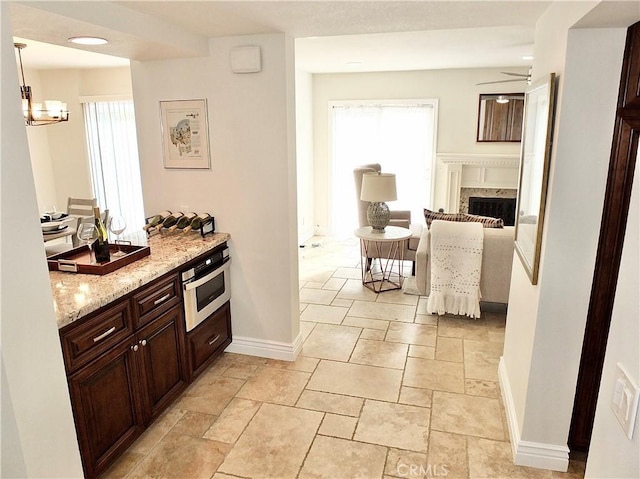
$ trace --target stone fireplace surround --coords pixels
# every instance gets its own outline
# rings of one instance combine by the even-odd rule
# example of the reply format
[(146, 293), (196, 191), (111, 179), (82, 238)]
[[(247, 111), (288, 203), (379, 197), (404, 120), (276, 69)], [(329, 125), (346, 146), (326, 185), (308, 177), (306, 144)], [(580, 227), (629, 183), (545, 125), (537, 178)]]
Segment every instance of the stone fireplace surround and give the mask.
[(462, 187), (460, 193), (459, 212), (464, 213), (469, 213), (469, 198), (472, 197), (495, 198), (517, 198), (517, 190), (509, 188), (468, 188)]
[(458, 212), (468, 212), (469, 197), (476, 196), (482, 197), (513, 198), (517, 195), (519, 167), (519, 155), (491, 154), (459, 154), (441, 153), (437, 155), (438, 163), (443, 164), (446, 174), (446, 211), (451, 213)]

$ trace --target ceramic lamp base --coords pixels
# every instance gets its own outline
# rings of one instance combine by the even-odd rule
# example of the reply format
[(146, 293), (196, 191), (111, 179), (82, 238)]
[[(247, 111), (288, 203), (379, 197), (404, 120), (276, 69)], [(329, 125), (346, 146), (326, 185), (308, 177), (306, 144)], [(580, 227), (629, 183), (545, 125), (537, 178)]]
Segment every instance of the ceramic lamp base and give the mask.
[(385, 229), (389, 222), (390, 216), (390, 211), (388, 205), (383, 202), (371, 202), (367, 209), (367, 219), (372, 228), (374, 233), (384, 233)]

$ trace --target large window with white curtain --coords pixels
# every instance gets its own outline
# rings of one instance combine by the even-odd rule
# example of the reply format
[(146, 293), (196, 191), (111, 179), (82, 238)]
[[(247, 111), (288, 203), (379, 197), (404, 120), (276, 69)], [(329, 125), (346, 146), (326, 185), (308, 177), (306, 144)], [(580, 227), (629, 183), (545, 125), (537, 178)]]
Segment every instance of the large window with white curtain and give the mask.
[(93, 190), (101, 210), (109, 209), (111, 215), (118, 213), (125, 218), (128, 232), (140, 230), (145, 223), (143, 206), (141, 180), (136, 133), (133, 100), (123, 101), (95, 101), (83, 103), (86, 133), (89, 152)]
[(399, 100), (393, 101), (357, 102), (331, 102), (330, 109), (332, 142), (331, 205), (331, 229), (333, 234), (342, 237), (350, 235), (357, 226), (357, 206), (353, 170), (356, 166), (373, 163), (380, 163), (383, 172), (395, 173), (398, 199), (388, 203), (391, 210), (411, 210), (412, 222), (422, 222), (423, 208), (432, 208), (433, 180), (437, 115), (437, 100)]

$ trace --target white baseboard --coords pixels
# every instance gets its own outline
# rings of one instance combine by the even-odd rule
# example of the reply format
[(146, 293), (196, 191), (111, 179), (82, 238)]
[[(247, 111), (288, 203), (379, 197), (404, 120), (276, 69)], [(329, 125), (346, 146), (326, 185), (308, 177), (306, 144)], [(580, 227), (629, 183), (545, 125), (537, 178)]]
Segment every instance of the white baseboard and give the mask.
[(567, 472), (569, 460), (569, 448), (565, 445), (559, 445), (531, 442), (522, 440), (515, 409), (515, 405), (512, 394), (510, 384), (503, 357), (500, 357), (498, 372), (501, 392), (506, 412), (514, 464), (521, 466), (526, 466), (563, 472)]
[(224, 350), (228, 352), (288, 361), (295, 361), (302, 348), (302, 335), (299, 333), (293, 343), (287, 343), (275, 341), (244, 337), (234, 336), (230, 345)]

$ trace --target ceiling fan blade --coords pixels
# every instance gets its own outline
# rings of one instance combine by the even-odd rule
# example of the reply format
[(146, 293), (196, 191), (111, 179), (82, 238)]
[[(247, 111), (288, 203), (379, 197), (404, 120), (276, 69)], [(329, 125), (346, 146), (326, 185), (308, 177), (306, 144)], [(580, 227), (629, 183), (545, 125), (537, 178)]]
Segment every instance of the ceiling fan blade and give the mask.
[(496, 84), (499, 83), (512, 82), (527, 81), (527, 79), (525, 78), (521, 78), (519, 79), (514, 79), (495, 81), (486, 82), (476, 83), (476, 85)]
[(499, 72), (501, 73), (510, 76), (515, 76), (519, 77), (526, 78), (530, 75), (528, 74), (524, 74), (509, 72)]

